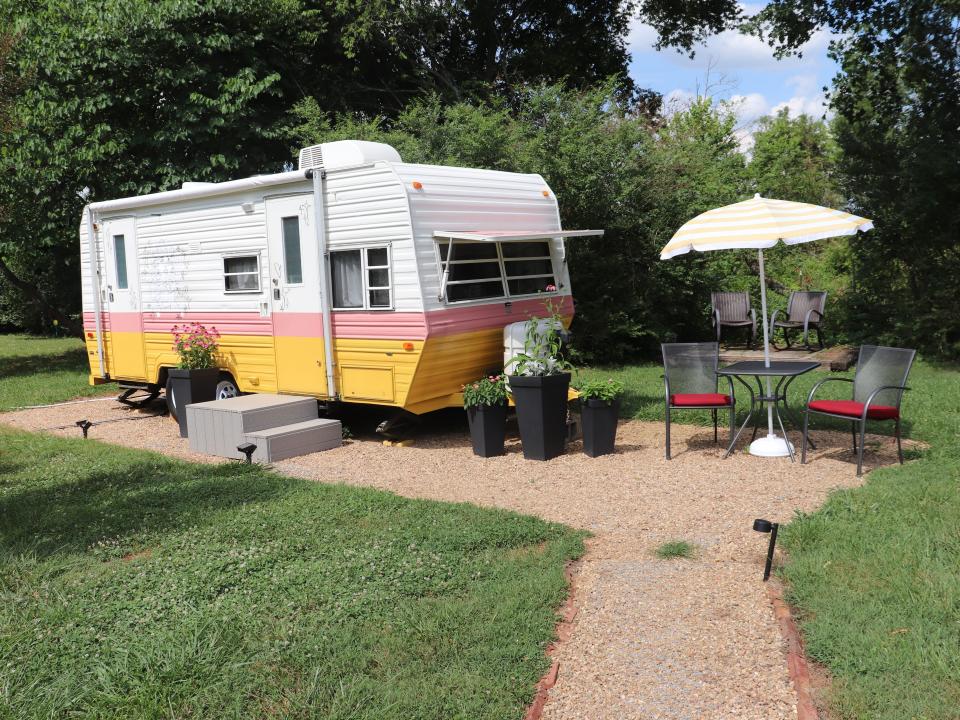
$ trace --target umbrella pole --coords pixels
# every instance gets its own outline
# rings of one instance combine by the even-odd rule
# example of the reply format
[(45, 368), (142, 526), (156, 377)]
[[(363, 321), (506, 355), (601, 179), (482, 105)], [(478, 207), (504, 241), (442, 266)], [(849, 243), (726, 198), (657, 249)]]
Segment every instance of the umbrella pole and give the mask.
[[(764, 347), (764, 366), (770, 368), (769, 338), (768, 334), (767, 311), (766, 286), (763, 249), (758, 249), (760, 280), (762, 320)], [(768, 436), (774, 436), (773, 413), (773, 408), (771, 404), (767, 402), (768, 416)], [(771, 380), (768, 375), (766, 378), (766, 389), (768, 398), (771, 394)]]

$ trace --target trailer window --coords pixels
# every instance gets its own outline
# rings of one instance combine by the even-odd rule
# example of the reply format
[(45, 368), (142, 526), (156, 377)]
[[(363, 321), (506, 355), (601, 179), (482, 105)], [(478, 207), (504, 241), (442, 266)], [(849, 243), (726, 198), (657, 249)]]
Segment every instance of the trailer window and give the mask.
[(127, 289), (128, 285), (127, 262), (125, 248), (125, 236), (121, 234), (113, 235), (116, 274), (117, 289)]
[(224, 273), (225, 292), (260, 292), (260, 277), (259, 258), (256, 254), (249, 256), (223, 257)]
[(383, 247), (334, 251), (330, 253), (331, 280), (334, 309), (390, 309), (392, 305), (392, 295), (389, 248)]
[(301, 243), (299, 229), (299, 216), (282, 217), (282, 233), (284, 254), (285, 276), (286, 284), (299, 284), (303, 283), (301, 255)]
[(493, 298), (523, 296), (556, 291), (556, 281), (551, 258), (549, 240), (520, 242), (480, 242), (456, 241), (451, 248), (449, 241), (438, 241), (441, 273), (447, 273), (444, 288), (446, 300), (451, 303)]

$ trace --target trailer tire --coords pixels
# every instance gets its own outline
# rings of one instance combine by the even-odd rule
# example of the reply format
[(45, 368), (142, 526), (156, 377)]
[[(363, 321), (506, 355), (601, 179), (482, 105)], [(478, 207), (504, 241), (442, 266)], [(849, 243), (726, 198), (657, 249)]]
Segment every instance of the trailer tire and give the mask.
[(228, 373), (222, 371), (217, 385), (215, 399), (220, 400), (237, 397), (242, 394), (232, 376)]

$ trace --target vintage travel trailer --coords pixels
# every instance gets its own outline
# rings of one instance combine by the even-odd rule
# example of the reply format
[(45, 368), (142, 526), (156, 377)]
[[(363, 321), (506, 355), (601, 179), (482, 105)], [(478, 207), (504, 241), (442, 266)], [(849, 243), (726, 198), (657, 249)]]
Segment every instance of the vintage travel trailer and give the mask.
[(418, 413), (461, 404), (460, 386), (490, 369), (502, 367), (503, 327), (545, 312), (545, 300), (553, 300), (568, 323), (573, 311), (564, 240), (603, 232), (561, 230), (556, 197), (540, 175), (403, 163), (394, 148), (377, 142), (339, 141), (303, 149), (297, 170), (220, 183), (187, 183), (179, 190), (93, 203), (86, 207), (80, 230), (84, 323), (92, 383), (115, 381), (122, 387), (162, 388), (178, 359), (172, 347), (172, 326), (196, 321), (220, 331), (221, 398), (245, 392), (301, 394), (328, 400), (386, 405)]

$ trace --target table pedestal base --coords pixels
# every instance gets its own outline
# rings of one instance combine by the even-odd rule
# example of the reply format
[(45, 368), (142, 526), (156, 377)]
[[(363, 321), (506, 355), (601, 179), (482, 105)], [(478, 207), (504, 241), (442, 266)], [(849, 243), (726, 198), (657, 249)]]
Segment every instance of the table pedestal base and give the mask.
[(751, 443), (749, 447), (750, 454), (762, 457), (792, 457), (793, 447), (791, 443), (778, 435), (769, 434), (765, 437), (759, 438)]

